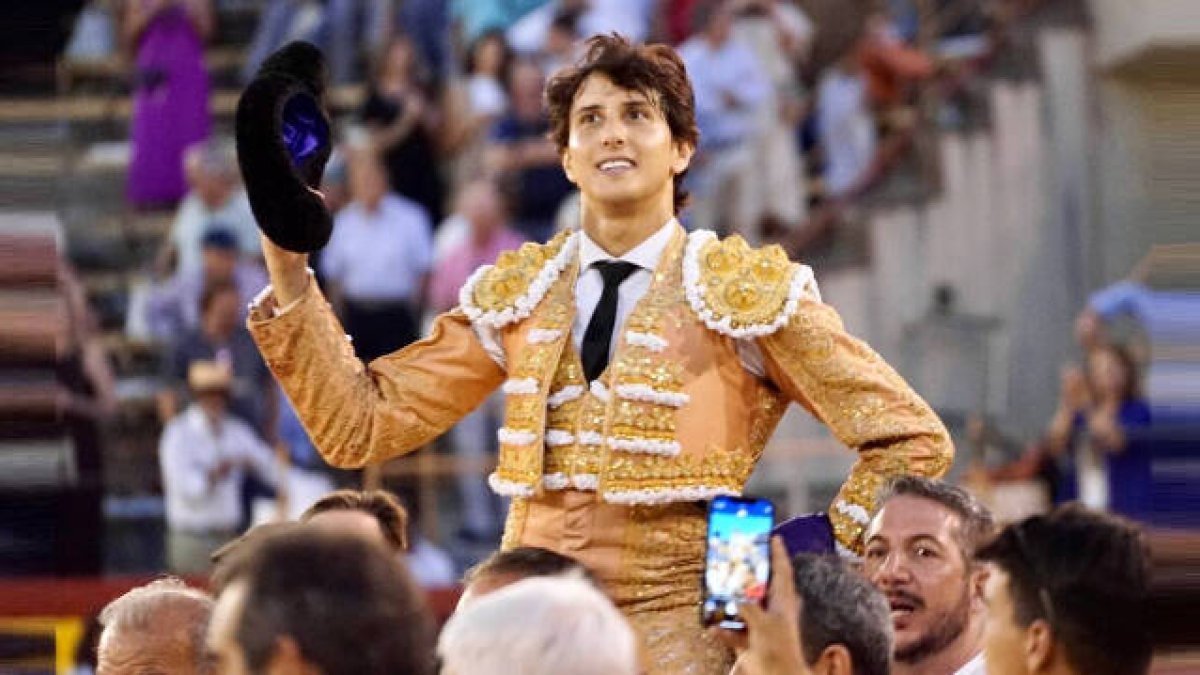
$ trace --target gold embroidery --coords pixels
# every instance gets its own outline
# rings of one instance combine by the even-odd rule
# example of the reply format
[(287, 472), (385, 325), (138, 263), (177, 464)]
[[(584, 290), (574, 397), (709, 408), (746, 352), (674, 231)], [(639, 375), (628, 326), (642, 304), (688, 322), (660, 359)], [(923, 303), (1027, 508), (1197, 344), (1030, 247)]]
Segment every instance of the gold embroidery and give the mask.
[(788, 300), (793, 265), (781, 247), (773, 245), (756, 250), (750, 248), (740, 236), (735, 235), (721, 240), (713, 240), (703, 246), (698, 254), (703, 300), (718, 322), (728, 318), (731, 328), (771, 324), (779, 317)]
[(529, 508), (528, 499), (517, 497), (511, 500), (505, 524), (501, 545), (501, 550), (508, 550), (519, 545), (524, 532), (525, 524)]
[(697, 610), (693, 607), (662, 611), (655, 611), (629, 615), (629, 620), (635, 631), (640, 636), (643, 653), (642, 665), (644, 675), (726, 675), (732, 666), (733, 656), (730, 651), (702, 629)]
[(500, 311), (514, 306), (517, 300), (527, 292), (531, 284), (548, 262), (557, 255), (570, 233), (565, 231), (560, 233), (544, 246), (526, 242), (517, 251), (505, 251), (499, 255), (494, 266), (485, 272), (474, 288), (473, 299), (476, 306), (485, 311)]

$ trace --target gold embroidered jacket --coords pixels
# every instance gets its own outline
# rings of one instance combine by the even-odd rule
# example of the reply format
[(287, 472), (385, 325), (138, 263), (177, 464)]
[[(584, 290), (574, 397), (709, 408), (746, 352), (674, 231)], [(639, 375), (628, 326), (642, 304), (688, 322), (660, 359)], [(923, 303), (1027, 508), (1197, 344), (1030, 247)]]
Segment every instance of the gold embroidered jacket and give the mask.
[[(527, 244), (477, 271), (463, 287), (459, 307), (439, 317), (429, 338), (363, 366), (314, 283), (295, 306), (276, 318), (263, 318), (268, 307), (258, 306), (249, 321), (250, 330), (320, 451), (332, 465), (355, 467), (408, 452), (440, 435), (499, 386), (506, 394), (505, 424), (499, 433), (500, 461), (489, 483), (500, 494), (527, 498), (564, 489), (597, 491), (606, 502), (617, 504), (666, 504), (740, 493), (789, 401), (796, 401), (828, 426), (840, 441), (858, 452), (858, 459), (830, 512), (839, 544), (856, 551), (879, 485), (890, 476), (905, 473), (939, 476), (948, 468), (953, 452), (944, 427), (924, 401), (871, 349), (846, 333), (835, 310), (821, 302), (810, 269), (791, 262), (777, 245), (753, 251), (738, 236), (720, 240), (707, 231), (686, 234), (679, 227), (662, 257), (649, 290), (628, 317), (608, 369), (588, 387), (571, 338), (579, 235), (564, 232), (546, 245)], [(763, 377), (748, 373), (738, 354), (737, 340), (754, 339), (762, 355)], [(503, 352), (502, 367), (480, 340), (483, 333), (494, 338)]]

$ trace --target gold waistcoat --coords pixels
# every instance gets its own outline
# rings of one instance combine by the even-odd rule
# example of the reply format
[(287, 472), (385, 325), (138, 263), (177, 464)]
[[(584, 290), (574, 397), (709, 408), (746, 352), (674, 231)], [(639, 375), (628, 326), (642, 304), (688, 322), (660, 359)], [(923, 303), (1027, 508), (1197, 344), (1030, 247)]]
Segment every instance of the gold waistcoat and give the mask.
[(690, 308), (684, 294), (681, 260), (685, 238), (680, 230), (665, 251), (651, 285), (627, 319), (608, 369), (589, 387), (583, 378), (581, 362), (569, 334), (573, 318), (575, 273), (562, 274), (530, 317), (505, 335), (506, 352), (515, 356), (509, 378), (508, 391), (506, 416), (497, 471), (491, 483), (498, 491), (509, 496), (528, 496), (543, 490), (579, 489), (598, 490), (606, 501), (623, 504), (650, 504), (704, 500), (719, 494), (739, 494), (788, 403), (779, 392), (744, 370), (733, 339), (708, 329)]

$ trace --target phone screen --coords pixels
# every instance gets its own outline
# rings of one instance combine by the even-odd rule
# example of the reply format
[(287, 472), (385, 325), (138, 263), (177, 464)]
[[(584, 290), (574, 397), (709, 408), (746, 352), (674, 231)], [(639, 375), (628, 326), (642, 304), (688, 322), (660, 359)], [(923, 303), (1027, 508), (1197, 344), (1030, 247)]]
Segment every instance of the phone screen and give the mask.
[(770, 533), (774, 523), (774, 508), (770, 500), (717, 497), (710, 504), (708, 516), (707, 552), (703, 586), (704, 594), (701, 610), (703, 625), (717, 625), (723, 628), (741, 630), (746, 627), (739, 614), (738, 604), (752, 602), (762, 604), (767, 592), (770, 576)]

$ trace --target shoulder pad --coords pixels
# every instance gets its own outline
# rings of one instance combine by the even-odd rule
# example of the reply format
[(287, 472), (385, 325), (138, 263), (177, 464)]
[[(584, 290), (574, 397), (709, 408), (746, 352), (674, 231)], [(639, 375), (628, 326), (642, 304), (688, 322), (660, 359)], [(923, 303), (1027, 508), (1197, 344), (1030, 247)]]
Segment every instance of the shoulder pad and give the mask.
[(785, 324), (795, 312), (801, 298), (821, 300), (811, 268), (791, 261), (778, 244), (753, 250), (740, 236), (735, 235), (720, 241), (713, 232), (701, 230), (690, 234), (684, 256), (683, 278), (686, 296), (692, 309), (710, 329), (735, 338), (762, 337), (773, 333)]
[(497, 329), (526, 318), (541, 301), (550, 287), (569, 263), (576, 251), (577, 233), (564, 231), (545, 244), (525, 243), (518, 250), (501, 252), (494, 265), (484, 265), (475, 271), (460, 290), (459, 301), (461, 308), (472, 322), (479, 322)]

